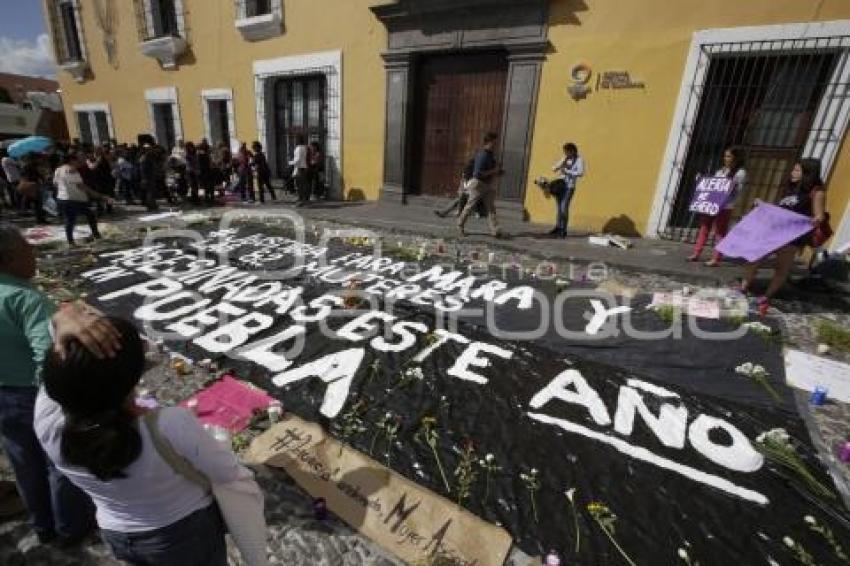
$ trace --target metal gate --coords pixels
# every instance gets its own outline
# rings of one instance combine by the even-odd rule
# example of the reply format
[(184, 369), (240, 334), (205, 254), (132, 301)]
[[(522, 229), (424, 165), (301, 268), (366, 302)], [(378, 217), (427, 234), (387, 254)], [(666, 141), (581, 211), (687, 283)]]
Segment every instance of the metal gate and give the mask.
[(274, 105), (276, 146), (277, 150), (275, 157), (278, 161), (278, 171), (284, 171), (293, 155), (298, 136), (303, 136), (308, 143), (318, 142), (323, 152), (327, 151), (326, 143), (327, 129), (327, 82), (324, 74), (302, 76), (277, 79), (274, 86)]
[(695, 235), (695, 217), (688, 210), (698, 174), (712, 174), (721, 167), (724, 149), (733, 145), (742, 151), (748, 176), (745, 191), (739, 196), (733, 218), (738, 218), (748, 211), (754, 199), (774, 201), (795, 160), (802, 156), (824, 159), (829, 143), (837, 141), (842, 123), (841, 112), (831, 110), (833, 99), (846, 96), (849, 44), (847, 36), (798, 40), (785, 40), (707, 44), (702, 46), (698, 68), (708, 68), (690, 87), (688, 107), (697, 109), (693, 128), (684, 127), (680, 130), (676, 148), (687, 148), (684, 159), (676, 162), (665, 192), (666, 214), (661, 214), (658, 232), (664, 238), (691, 241)]

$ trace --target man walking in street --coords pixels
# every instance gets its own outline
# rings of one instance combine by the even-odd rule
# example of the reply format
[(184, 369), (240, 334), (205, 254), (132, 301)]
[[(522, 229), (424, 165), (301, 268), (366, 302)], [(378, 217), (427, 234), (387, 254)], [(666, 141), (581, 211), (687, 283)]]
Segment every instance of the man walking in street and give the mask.
[(466, 189), (470, 197), (458, 219), (458, 229), (461, 237), (465, 236), (464, 226), (469, 216), (475, 209), (479, 202), (484, 203), (491, 235), (497, 238), (501, 236), (498, 225), (495, 206), (495, 189), (493, 185), (494, 179), (504, 173), (496, 161), (493, 151), (498, 137), (497, 133), (490, 132), (485, 135), (482, 148), (476, 154), (473, 168), (472, 177), (466, 184)]

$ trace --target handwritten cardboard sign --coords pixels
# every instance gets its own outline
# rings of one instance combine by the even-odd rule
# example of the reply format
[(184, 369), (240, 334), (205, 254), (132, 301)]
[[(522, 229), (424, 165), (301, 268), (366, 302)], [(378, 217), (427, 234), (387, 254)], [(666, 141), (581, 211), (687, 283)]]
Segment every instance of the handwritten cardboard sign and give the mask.
[(712, 216), (718, 215), (731, 194), (733, 187), (733, 179), (725, 177), (701, 177), (698, 182), (696, 187), (694, 196), (689, 208), (690, 212)]
[(245, 457), (248, 462), (284, 468), (296, 482), (313, 496), (325, 498), (329, 509), (354, 528), (406, 562), (413, 563), (435, 555), (459, 565), (502, 566), (511, 545), (511, 537), (505, 530), (487, 523), (453, 503), (408, 480), (368, 457), (328, 436), (319, 425), (305, 421), (293, 415), (287, 415), (282, 421), (253, 441)]

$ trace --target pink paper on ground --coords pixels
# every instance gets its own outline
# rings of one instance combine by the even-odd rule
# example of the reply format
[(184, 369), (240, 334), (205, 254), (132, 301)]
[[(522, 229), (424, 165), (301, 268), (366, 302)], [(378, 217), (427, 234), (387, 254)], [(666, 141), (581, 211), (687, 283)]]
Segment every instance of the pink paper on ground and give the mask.
[(274, 399), (263, 391), (241, 382), (226, 374), (220, 380), (181, 403), (181, 406), (186, 407), (189, 400), (196, 399), (198, 403), (196, 413), (201, 422), (226, 428), (232, 433), (237, 433), (245, 429), (248, 425), (255, 409), (265, 410)]

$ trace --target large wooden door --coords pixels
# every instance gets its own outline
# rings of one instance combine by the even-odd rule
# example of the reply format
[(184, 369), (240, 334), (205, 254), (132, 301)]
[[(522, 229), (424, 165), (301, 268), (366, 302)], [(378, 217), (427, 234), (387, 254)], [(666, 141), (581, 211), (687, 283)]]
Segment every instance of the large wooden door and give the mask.
[(416, 128), (414, 134), (414, 180), (421, 195), (450, 196), (455, 194), (463, 167), (480, 145), (485, 134), (490, 131), (501, 132), (507, 74), (507, 60), (503, 53), (483, 53), (470, 55), (450, 55), (429, 57), (420, 64), (417, 84), (418, 98)]

